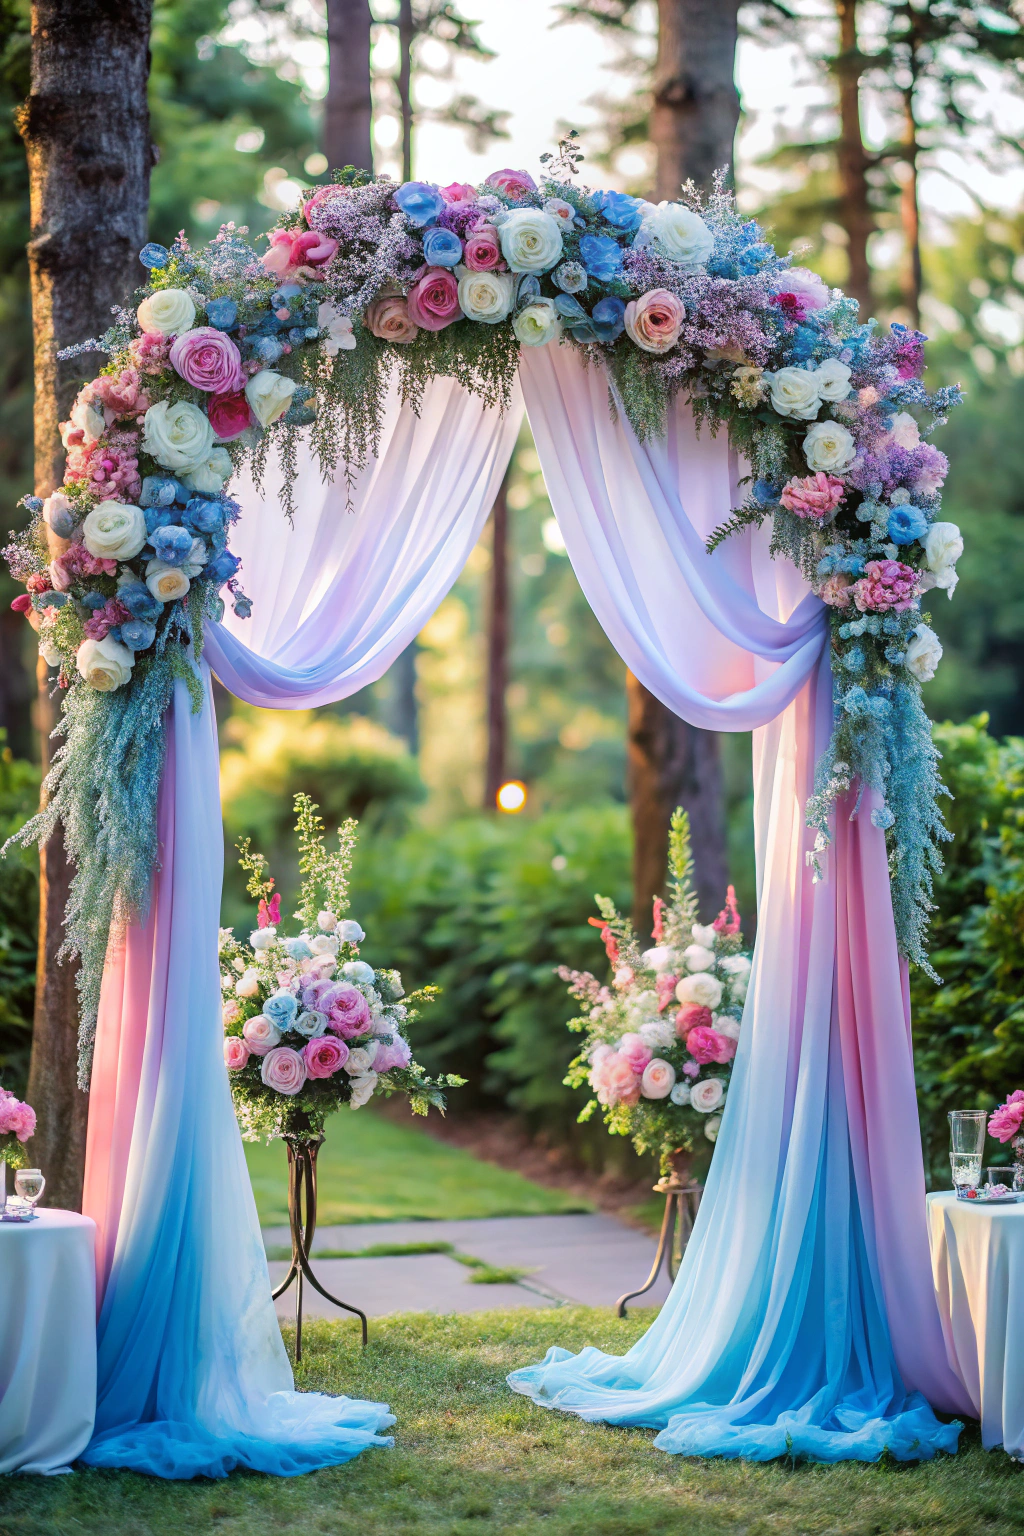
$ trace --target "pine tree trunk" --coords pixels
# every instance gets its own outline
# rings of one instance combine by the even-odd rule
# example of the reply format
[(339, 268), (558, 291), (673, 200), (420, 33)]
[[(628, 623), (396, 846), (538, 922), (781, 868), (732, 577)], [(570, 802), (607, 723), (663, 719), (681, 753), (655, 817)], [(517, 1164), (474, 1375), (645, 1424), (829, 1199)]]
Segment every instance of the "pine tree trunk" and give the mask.
[(487, 756), (483, 805), (485, 809), (494, 811), (498, 791), (505, 780), (507, 761), (507, 718), (506, 695), (508, 683), (508, 657), (510, 626), (508, 569), (507, 564), (508, 520), (507, 495), (509, 477), (506, 473), (492, 511), (492, 557), (487, 642)]
[[(724, 796), (718, 736), (682, 721), (627, 672), (627, 773), (633, 832), (634, 925), (641, 936), (649, 932), (652, 897), (663, 894), (667, 871), (667, 836), (672, 810), (683, 804), (690, 816), (698, 896), (705, 917), (721, 903), (726, 879)], [(655, 197), (672, 200), (688, 178), (707, 188), (716, 170), (731, 171), (739, 102), (734, 80), (738, 0), (659, 0), (659, 33), (650, 131), (657, 155)]]
[(368, 0), (326, 0), (329, 66), (328, 88), (325, 104), (323, 150), (332, 169), (350, 165), (369, 171), (373, 170), (370, 53), (372, 19)]
[[(144, 275), (136, 256), (145, 241), (150, 170), (153, 160), (147, 101), (151, 0), (36, 0), (32, 9), (32, 86), (18, 119), (29, 163), (32, 233), (28, 248), (34, 331), (35, 405), (35, 491), (45, 496), (62, 481), (63, 457), (58, 428), (84, 375), (103, 361), (99, 354), (59, 363), (58, 350), (103, 333), (110, 324), (112, 310)], [(57, 964), (70, 874), (59, 829), (41, 852), (39, 966), (28, 1098), (39, 1118), (31, 1155), (47, 1176), (46, 1203), (75, 1209), (80, 1208), (88, 1099), (77, 1087), (77, 1002), (74, 967)], [(45, 667), (40, 669), (39, 715), (44, 770), (50, 753), (49, 733), (57, 716)]]
[(869, 318), (873, 307), (871, 277), (867, 251), (869, 238), (876, 226), (869, 200), (868, 170), (870, 161), (864, 145), (860, 109), (860, 81), (866, 62), (859, 48), (858, 23), (858, 0), (836, 0), (836, 11), (840, 31), (839, 52), (833, 63), (838, 88), (840, 115), (840, 137), (838, 147), (841, 221), (848, 237), (847, 249), (849, 268), (845, 291), (859, 301), (862, 318)]

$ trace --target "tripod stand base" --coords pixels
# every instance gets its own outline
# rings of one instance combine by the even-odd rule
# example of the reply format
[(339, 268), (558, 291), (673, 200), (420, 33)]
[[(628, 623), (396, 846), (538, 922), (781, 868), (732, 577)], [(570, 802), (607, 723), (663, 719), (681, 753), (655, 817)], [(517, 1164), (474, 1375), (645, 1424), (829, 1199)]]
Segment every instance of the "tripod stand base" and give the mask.
[(700, 1184), (685, 1181), (674, 1171), (653, 1186), (654, 1192), (666, 1196), (665, 1209), (654, 1264), (647, 1280), (642, 1287), (619, 1298), (616, 1307), (616, 1316), (620, 1318), (627, 1316), (627, 1303), (649, 1291), (654, 1285), (666, 1262), (670, 1280), (674, 1282), (680, 1261), (691, 1231), (702, 1191)]

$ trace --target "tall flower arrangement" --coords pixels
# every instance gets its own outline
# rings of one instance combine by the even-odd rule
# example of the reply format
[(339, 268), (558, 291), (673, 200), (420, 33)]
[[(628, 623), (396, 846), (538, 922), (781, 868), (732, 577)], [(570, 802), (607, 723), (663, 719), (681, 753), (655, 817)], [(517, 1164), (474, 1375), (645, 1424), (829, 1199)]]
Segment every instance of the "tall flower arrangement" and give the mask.
[(630, 924), (605, 897), (596, 898), (602, 916), (589, 921), (599, 928), (613, 976), (610, 986), (589, 973), (558, 968), (582, 1010), (567, 1026), (585, 1037), (565, 1080), (570, 1087), (588, 1086), (593, 1094), (577, 1117), (584, 1122), (600, 1109), (610, 1133), (629, 1136), (639, 1153), (656, 1152), (666, 1173), (674, 1154), (693, 1150), (700, 1140), (716, 1141), (740, 1032), (751, 963), (743, 944), (735, 892), (729, 887), (725, 907), (711, 925), (698, 924), (687, 816), (678, 809), (672, 819), (669, 841), (670, 900), (654, 902), (653, 947), (642, 951)]
[(0, 1086), (0, 1163), (5, 1163), (14, 1169), (27, 1166), (28, 1156), (24, 1145), (34, 1133), (36, 1128), (36, 1116), (34, 1110), (25, 1102), (21, 1101), (12, 1093)]

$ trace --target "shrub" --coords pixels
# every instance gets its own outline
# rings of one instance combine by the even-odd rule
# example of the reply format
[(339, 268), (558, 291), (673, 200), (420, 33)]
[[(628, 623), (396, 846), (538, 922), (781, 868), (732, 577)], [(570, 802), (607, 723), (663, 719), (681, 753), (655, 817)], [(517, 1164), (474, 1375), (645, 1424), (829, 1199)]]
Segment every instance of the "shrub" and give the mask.
[[(0, 1082), (20, 1096), (27, 1082), (31, 1043), (35, 981), (38, 910), (38, 853), (34, 850), (12, 850), (0, 868)], [(0, 845), (37, 810), (39, 798), (39, 771), (34, 765), (14, 758), (6, 743), (6, 732), (0, 730)]]

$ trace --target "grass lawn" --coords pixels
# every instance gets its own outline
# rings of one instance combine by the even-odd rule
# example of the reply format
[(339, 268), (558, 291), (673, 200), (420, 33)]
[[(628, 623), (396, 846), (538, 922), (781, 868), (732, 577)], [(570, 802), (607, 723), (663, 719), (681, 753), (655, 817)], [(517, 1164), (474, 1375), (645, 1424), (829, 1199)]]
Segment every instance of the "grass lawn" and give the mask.
[(368, 1451), (347, 1466), (291, 1480), (236, 1473), (222, 1483), (168, 1483), (127, 1473), (85, 1471), (72, 1477), (0, 1479), (0, 1536), (240, 1536), (312, 1536), (492, 1536), (496, 1534), (572, 1536), (774, 1536), (780, 1532), (828, 1536), (1018, 1536), (1024, 1524), (1024, 1470), (1000, 1452), (983, 1453), (975, 1430), (964, 1435), (961, 1455), (920, 1465), (765, 1465), (679, 1459), (652, 1449), (653, 1431), (613, 1429), (537, 1408), (504, 1386), (507, 1370), (535, 1360), (555, 1341), (575, 1349), (589, 1342), (620, 1352), (645, 1328), (651, 1313), (617, 1321), (604, 1309), (564, 1308), (556, 1312), (525, 1310), (440, 1318), (420, 1315), (373, 1320), (368, 1352), (358, 1351), (352, 1326), (319, 1321), (308, 1324), (308, 1353), (296, 1377), (299, 1385), (389, 1402), (398, 1419), (394, 1449)]
[[(468, 1152), (436, 1140), (419, 1127), (410, 1113), (408, 1124), (388, 1119), (368, 1109), (345, 1110), (328, 1120), (325, 1141), (318, 1158), (318, 1225), (421, 1219), (456, 1219), (590, 1211), (593, 1207), (578, 1197), (537, 1185), (511, 1169), (478, 1160)], [(246, 1143), (246, 1154), (261, 1224), (287, 1224), (287, 1165), (284, 1144), (277, 1140), (270, 1144)]]

